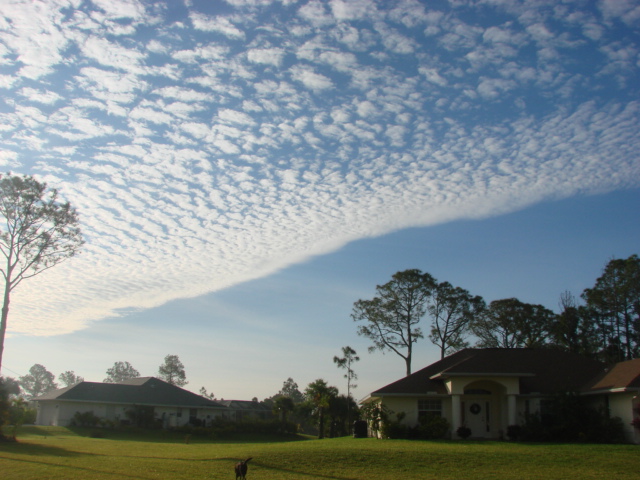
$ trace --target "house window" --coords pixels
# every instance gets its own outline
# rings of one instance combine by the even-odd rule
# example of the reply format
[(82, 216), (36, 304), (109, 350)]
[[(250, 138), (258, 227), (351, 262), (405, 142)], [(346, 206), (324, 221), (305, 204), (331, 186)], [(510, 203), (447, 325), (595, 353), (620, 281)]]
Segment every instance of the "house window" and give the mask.
[(441, 400), (437, 399), (423, 399), (418, 401), (418, 419), (425, 417), (433, 415), (441, 417), (442, 415), (442, 404)]

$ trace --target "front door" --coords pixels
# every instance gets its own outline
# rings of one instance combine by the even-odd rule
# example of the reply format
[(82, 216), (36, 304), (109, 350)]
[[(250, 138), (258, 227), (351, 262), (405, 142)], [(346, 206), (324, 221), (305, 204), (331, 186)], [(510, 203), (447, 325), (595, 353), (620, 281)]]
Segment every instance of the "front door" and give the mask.
[(473, 398), (465, 400), (464, 404), (464, 422), (471, 431), (471, 437), (480, 438), (490, 437), (491, 415), (491, 401), (487, 398)]

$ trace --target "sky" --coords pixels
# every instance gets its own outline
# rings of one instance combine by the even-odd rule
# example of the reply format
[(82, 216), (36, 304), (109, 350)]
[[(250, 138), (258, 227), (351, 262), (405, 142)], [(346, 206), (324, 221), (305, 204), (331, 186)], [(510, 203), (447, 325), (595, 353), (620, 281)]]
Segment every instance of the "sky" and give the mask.
[[(640, 253), (640, 2), (636, 0), (567, 1), (523, 0), (378, 1), (368, 0), (165, 0), (4, 0), (0, 5), (0, 171), (31, 175), (55, 188), (78, 209), (86, 244), (79, 256), (21, 284), (13, 295), (1, 374), (18, 378), (37, 362), (56, 375), (71, 369), (89, 381), (102, 381), (115, 361), (128, 361), (144, 376), (155, 375), (166, 354), (179, 355), (193, 392), (203, 386), (221, 399), (262, 399), (277, 393), (290, 376), (301, 388), (320, 377), (346, 393), (346, 382), (332, 360), (347, 344), (358, 352), (356, 398), (404, 376), (404, 361), (393, 354), (369, 353), (350, 316), (354, 301), (368, 298), (397, 271), (415, 267), (491, 301), (511, 297), (557, 310), (560, 293), (569, 290), (576, 296), (593, 285), (608, 260)], [(439, 350), (426, 339), (416, 344), (414, 371), (439, 358)]]

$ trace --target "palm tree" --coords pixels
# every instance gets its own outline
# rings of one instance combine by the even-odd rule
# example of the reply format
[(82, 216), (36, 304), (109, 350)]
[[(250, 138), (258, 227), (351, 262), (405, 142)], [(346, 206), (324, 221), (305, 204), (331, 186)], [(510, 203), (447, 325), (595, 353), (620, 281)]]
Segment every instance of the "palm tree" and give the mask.
[[(358, 387), (351, 382), (359, 378), (352, 368), (352, 364), (360, 360), (360, 359), (356, 354), (357, 352), (349, 346), (344, 347), (342, 347), (343, 357), (334, 356), (333, 360), (336, 364), (338, 368), (346, 369), (347, 373), (343, 377), (347, 379), (347, 397), (351, 399), (351, 389)], [(350, 430), (351, 426), (351, 412), (350, 403), (348, 403), (347, 420)]]
[(285, 396), (277, 396), (274, 401), (273, 406), (273, 411), (280, 419), (282, 423), (283, 430), (287, 431), (286, 428), (288, 414), (294, 410), (295, 404), (292, 398)]
[(324, 422), (325, 412), (329, 405), (330, 399), (338, 395), (338, 389), (332, 386), (328, 386), (326, 381), (322, 379), (317, 379), (317, 380), (309, 384), (305, 390), (305, 396), (307, 401), (312, 406), (314, 415), (318, 416), (318, 426), (319, 432), (318, 436), (320, 439), (324, 438)]

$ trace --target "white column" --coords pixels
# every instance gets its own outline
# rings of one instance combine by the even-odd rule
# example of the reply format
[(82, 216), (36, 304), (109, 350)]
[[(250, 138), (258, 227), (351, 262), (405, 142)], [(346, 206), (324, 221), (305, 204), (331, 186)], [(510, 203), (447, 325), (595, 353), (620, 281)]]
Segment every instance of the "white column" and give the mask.
[(451, 395), (451, 406), (452, 410), (451, 414), (452, 426), (451, 424), (452, 432), (452, 436), (456, 437), (455, 436), (455, 432), (461, 425), (461, 403), (459, 394), (455, 394)]

